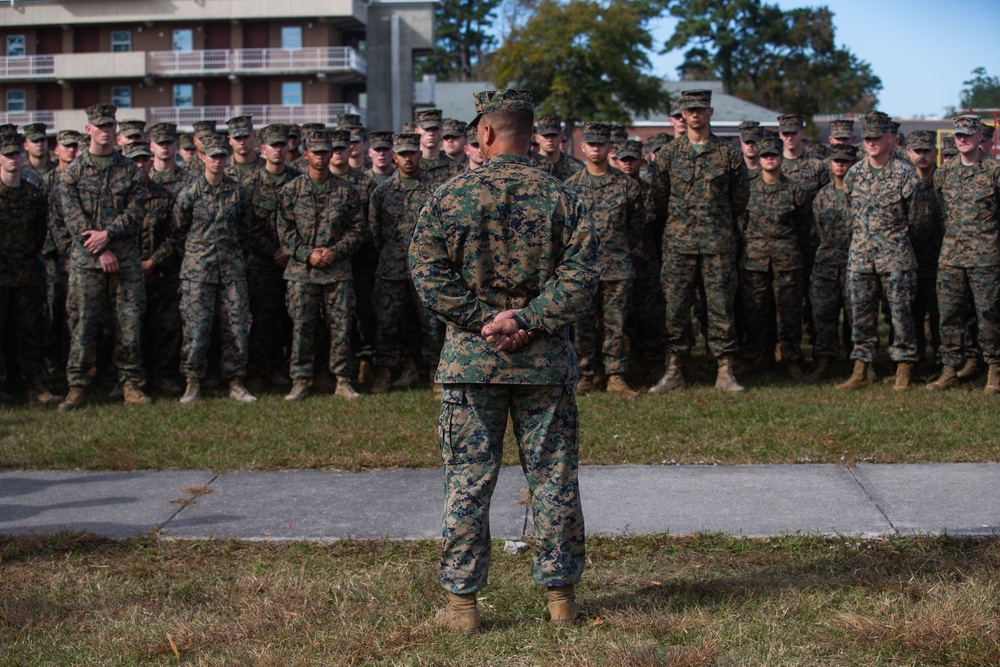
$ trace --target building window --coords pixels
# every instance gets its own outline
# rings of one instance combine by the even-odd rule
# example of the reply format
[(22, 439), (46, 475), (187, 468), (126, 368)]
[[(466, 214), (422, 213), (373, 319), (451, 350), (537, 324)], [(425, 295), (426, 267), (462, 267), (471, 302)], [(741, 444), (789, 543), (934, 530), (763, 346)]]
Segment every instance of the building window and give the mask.
[(281, 30), (281, 38), (282, 48), (288, 50), (297, 50), (302, 48), (302, 27), (283, 27)]
[(179, 29), (173, 31), (173, 51), (193, 51), (193, 31), (190, 29)]
[(127, 52), (131, 51), (131, 35), (130, 31), (115, 31), (111, 33), (111, 48), (112, 52)]
[(193, 84), (175, 84), (173, 87), (173, 106), (178, 107), (193, 107)]
[(24, 35), (9, 35), (7, 38), (7, 50), (6, 55), (9, 57), (24, 57), (26, 54), (26, 39)]
[(288, 106), (303, 105), (303, 91), (301, 82), (282, 82), (281, 87), (281, 91), (282, 105)]
[(128, 86), (115, 86), (111, 88), (111, 100), (112, 104), (119, 108), (128, 108), (132, 107), (132, 89)]
[(24, 89), (11, 89), (7, 91), (6, 100), (6, 110), (9, 112), (13, 112), (26, 111), (26, 94)]

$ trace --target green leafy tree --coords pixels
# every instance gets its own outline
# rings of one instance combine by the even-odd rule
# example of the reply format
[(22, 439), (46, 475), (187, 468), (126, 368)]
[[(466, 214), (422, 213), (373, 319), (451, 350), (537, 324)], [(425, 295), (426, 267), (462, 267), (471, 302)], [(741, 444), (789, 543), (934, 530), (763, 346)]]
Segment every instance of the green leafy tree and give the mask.
[(600, 2), (593, 0), (542, 0), (535, 6), (533, 15), (521, 26), (515, 26), (497, 53), (494, 62), (494, 81), (500, 87), (514, 86), (531, 89), (541, 114), (560, 114), (571, 126), (579, 122), (600, 119), (629, 124), (632, 114), (644, 114), (669, 108), (669, 98), (659, 78), (648, 73), (651, 65), (647, 54), (652, 46), (652, 38), (647, 28), (647, 23), (661, 12), (661, 6), (654, 2), (615, 0)]
[(488, 53), (495, 46), (495, 39), (489, 31), (501, 0), (442, 0), (435, 10), (436, 45), (433, 52), (419, 63), (417, 70), (418, 75), (433, 74), (442, 80), (454, 80), (467, 81), (474, 78)]
[(1000, 108), (1000, 78), (988, 75), (985, 67), (978, 67), (972, 71), (973, 78), (962, 83), (966, 86), (962, 91), (960, 98), (960, 105), (963, 110), (974, 109), (995, 109)]

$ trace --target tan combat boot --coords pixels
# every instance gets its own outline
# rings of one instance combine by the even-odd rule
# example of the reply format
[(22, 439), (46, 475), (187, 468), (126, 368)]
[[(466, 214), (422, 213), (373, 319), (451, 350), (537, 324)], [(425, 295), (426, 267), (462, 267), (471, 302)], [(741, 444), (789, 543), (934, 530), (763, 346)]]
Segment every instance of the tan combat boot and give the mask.
[(458, 594), (448, 593), (448, 605), (439, 611), (433, 620), (434, 625), (456, 631), (460, 631), (469, 634), (475, 634), (481, 630), (481, 618), (477, 606), (476, 593)]
[(136, 381), (127, 380), (123, 384), (123, 399), (126, 404), (144, 406), (149, 405), (153, 402), (150, 397), (144, 393)]
[(193, 377), (187, 378), (185, 391), (179, 400), (180, 404), (189, 404), (198, 401), (200, 397), (200, 392), (201, 384), (199, 378)]
[(909, 389), (914, 364), (911, 362), (900, 361), (897, 365), (894, 387), (892, 388), (896, 391), (905, 391)]
[(590, 375), (580, 376), (575, 392), (576, 396), (582, 396), (597, 390), (598, 388), (595, 375)]
[(402, 373), (396, 381), (391, 384), (393, 389), (411, 389), (419, 384), (419, 378), (417, 366), (415, 360), (411, 359), (405, 359)]
[(257, 401), (257, 398), (247, 390), (244, 386), (241, 378), (232, 378), (229, 383), (229, 397), (239, 402), (248, 403), (252, 403)]
[(370, 390), (372, 394), (384, 394), (389, 392), (391, 385), (391, 368), (384, 366), (377, 366), (375, 374), (375, 379)]
[(671, 354), (668, 359), (665, 372), (657, 384), (650, 388), (649, 392), (656, 394), (666, 393), (673, 390), (680, 389), (684, 389), (686, 385), (682, 369), (682, 361), (680, 355)]
[(606, 391), (610, 393), (616, 393), (620, 395), (624, 398), (632, 399), (638, 396), (638, 392), (632, 389), (625, 380), (623, 375), (619, 374), (613, 374), (608, 377)]
[(64, 401), (57, 406), (58, 412), (69, 412), (83, 406), (86, 402), (85, 389), (82, 387), (70, 387), (68, 394)]
[(309, 394), (308, 384), (308, 380), (302, 379), (294, 379), (291, 390), (283, 399), (287, 401), (298, 401), (304, 399)]
[(349, 400), (354, 400), (360, 398), (360, 394), (355, 391), (351, 384), (349, 376), (338, 376), (336, 387), (334, 394), (335, 396)]
[(869, 363), (861, 360), (855, 360), (854, 366), (852, 374), (846, 382), (835, 386), (837, 390), (854, 390), (867, 388), (869, 384), (868, 376), (869, 370)]
[(551, 586), (547, 588), (548, 608), (552, 623), (559, 625), (568, 625), (577, 623), (582, 619), (583, 611), (580, 605), (575, 601), (574, 585), (565, 586)]
[(951, 366), (945, 365), (942, 370), (940, 377), (936, 380), (926, 385), (927, 390), (932, 391), (941, 391), (958, 386), (959, 383), (957, 375), (957, 369)]
[(957, 372), (957, 378), (960, 380), (966, 380), (976, 377), (981, 371), (981, 366), (977, 356), (972, 356), (967, 359), (963, 365)]
[(989, 394), (1000, 394), (1000, 364), (996, 363), (990, 363), (988, 369), (988, 375), (987, 384), (984, 391)]
[(29, 402), (46, 405), (61, 402), (62, 396), (53, 395), (45, 386), (40, 376), (29, 376), (25, 382), (27, 395)]
[(832, 373), (834, 357), (829, 355), (822, 355), (817, 358), (815, 370), (806, 378), (811, 382), (818, 382), (829, 378)]
[(357, 380), (362, 387), (366, 387), (371, 385), (375, 378), (375, 369), (371, 360), (366, 358), (359, 359), (358, 367)]
[(733, 373), (733, 355), (723, 355), (718, 358), (718, 372), (715, 387), (728, 392), (740, 392), (744, 391), (743, 386), (739, 385)]

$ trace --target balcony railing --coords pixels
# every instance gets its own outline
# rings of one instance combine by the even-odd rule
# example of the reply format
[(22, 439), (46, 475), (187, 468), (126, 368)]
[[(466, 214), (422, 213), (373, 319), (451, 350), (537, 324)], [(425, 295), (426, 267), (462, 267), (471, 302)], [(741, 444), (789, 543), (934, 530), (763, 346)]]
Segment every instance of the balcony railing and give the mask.
[(0, 124), (5, 124), (9, 123), (21, 126), (34, 123), (41, 122), (46, 124), (50, 131), (54, 129), (56, 124), (56, 112), (51, 110), (35, 110), (33, 111), (20, 111), (0, 112)]
[(147, 53), (147, 70), (150, 75), (177, 76), (216, 74), (222, 75), (229, 74), (324, 73), (354, 73), (362, 75), (366, 73), (366, 61), (351, 47), (323, 47), (296, 49), (243, 49), (187, 51), (156, 51)]
[(190, 107), (153, 107), (148, 109), (148, 123), (167, 122), (175, 123), (179, 128), (190, 129), (194, 122), (201, 120), (214, 120), (221, 124), (230, 118), (242, 115), (251, 115), (255, 126), (259, 128), (272, 123), (291, 123), (300, 124), (314, 122), (320, 122), (331, 125), (336, 123), (337, 115), (343, 113), (360, 114), (358, 108), (351, 104), (314, 104), (293, 106), (273, 105), (241, 105)]
[(55, 55), (35, 55), (34, 56), (12, 57), (0, 57), (0, 79), (39, 79), (55, 77)]

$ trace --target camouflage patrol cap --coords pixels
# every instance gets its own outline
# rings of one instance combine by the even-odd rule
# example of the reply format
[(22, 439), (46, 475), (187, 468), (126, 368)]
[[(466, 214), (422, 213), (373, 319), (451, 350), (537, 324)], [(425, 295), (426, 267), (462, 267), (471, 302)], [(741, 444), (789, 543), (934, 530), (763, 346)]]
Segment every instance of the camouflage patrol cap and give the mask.
[(915, 150), (919, 149), (923, 150), (936, 148), (936, 132), (928, 130), (916, 130), (909, 135), (909, 147)]
[(203, 152), (208, 156), (228, 156), (229, 152), (227, 146), (225, 137), (215, 133), (202, 136), (201, 140), (203, 147)]
[(202, 140), (204, 136), (213, 135), (216, 133), (216, 122), (213, 120), (201, 120), (193, 123), (193, 134), (195, 138)]
[(127, 138), (141, 138), (145, 136), (146, 121), (135, 119), (127, 119), (129, 120), (124, 120), (119, 123), (119, 134)]
[(351, 142), (351, 131), (348, 129), (334, 129), (330, 130), (327, 130), (331, 150), (337, 148), (347, 148)]
[(441, 127), (442, 123), (442, 117), (443, 113), (441, 109), (426, 109), (416, 113), (415, 120), (416, 125), (423, 129), (437, 129)]
[(261, 141), (262, 145), (274, 146), (280, 144), (287, 144), (289, 140), (289, 126), (279, 123), (273, 123), (266, 126), (261, 132)]
[(533, 113), (533, 96), (529, 90), (513, 89), (482, 91), (473, 94), (477, 116), (469, 123), (469, 127), (476, 127), (482, 115), (505, 110), (525, 110)]
[(761, 139), (758, 143), (758, 154), (761, 158), (766, 155), (782, 155), (783, 147), (783, 143), (778, 137), (770, 136)]
[(891, 119), (884, 113), (872, 110), (866, 113), (862, 123), (862, 135), (864, 139), (875, 138), (879, 138), (891, 131)]
[(57, 137), (57, 144), (66, 146), (79, 144), (83, 135), (79, 132), (75, 130), (63, 130), (58, 132)]
[(404, 133), (414, 133), (416, 130), (416, 124), (412, 122), (403, 122), (401, 132)]
[(404, 132), (394, 135), (393, 141), (393, 149), (395, 153), (416, 152), (420, 150), (420, 135), (412, 132)]
[(226, 122), (229, 132), (230, 138), (241, 138), (250, 136), (254, 130), (251, 115), (244, 115), (231, 118)]
[[(307, 132), (303, 126), (304, 135), (303, 140), (304, 149), (310, 152), (328, 152), (332, 150), (330, 131), (326, 129), (316, 129)], [(344, 146), (348, 145), (345, 142)]]
[(535, 133), (543, 136), (554, 135), (558, 135), (563, 133), (562, 120), (558, 115), (553, 116), (542, 116), (536, 119), (535, 129)]
[(152, 143), (163, 143), (177, 140), (177, 127), (175, 123), (160, 122), (149, 127), (149, 138)]
[(442, 125), (442, 138), (453, 137), (459, 137), (464, 136), (465, 132), (466, 124), (454, 119), (448, 118), (450, 119), (444, 119)]
[(850, 140), (854, 135), (854, 121), (851, 119), (838, 119), (830, 121), (830, 136), (843, 140)]
[(628, 139), (627, 131), (625, 127), (619, 124), (611, 124), (610, 141), (616, 145), (622, 143)]
[(896, 135), (898, 135), (901, 126), (900, 122), (894, 120), (890, 120), (891, 131)]
[(611, 125), (603, 122), (597, 122), (593, 123), (586, 123), (584, 127), (582, 139), (585, 143), (601, 144), (610, 142)]
[(196, 148), (196, 146), (193, 139), (193, 135), (189, 133), (183, 133), (178, 136), (178, 141), (180, 148), (187, 150), (192, 150)]
[(9, 123), (0, 125), (0, 133), (17, 133), (17, 125)]
[(763, 137), (763, 132), (760, 123), (756, 121), (744, 121), (739, 124), (740, 138), (744, 143), (759, 142)]
[(0, 154), (5, 155), (19, 154), (22, 152), (25, 136), (15, 131), (5, 130), (7, 131), (0, 131)]
[(337, 115), (337, 127), (340, 129), (349, 129), (358, 128), (362, 126), (360, 114), (341, 113)]
[(286, 127), (288, 128), (288, 133), (289, 137), (301, 137), (301, 127), (297, 124), (290, 124)]
[(301, 135), (304, 139), (308, 133), (320, 130), (326, 129), (326, 125), (321, 122), (314, 122), (310, 123), (305, 123), (301, 125)]
[(86, 112), (89, 124), (95, 127), (99, 127), (108, 124), (117, 123), (116, 115), (117, 107), (108, 103), (99, 103), (86, 108)]
[(955, 156), (959, 152), (955, 143), (954, 135), (945, 135), (941, 137), (941, 152), (942, 156)]
[(779, 124), (779, 132), (784, 133), (792, 133), (802, 131), (805, 126), (805, 119), (803, 115), (799, 114), (785, 114), (778, 117), (777, 120)]
[(711, 108), (711, 102), (712, 94), (711, 90), (701, 89), (694, 89), (681, 91), (681, 98), (678, 103), (681, 110), (685, 110)]
[(973, 135), (982, 132), (982, 122), (979, 116), (971, 114), (956, 116), (954, 122), (954, 134)]
[(123, 147), (122, 152), (125, 157), (130, 159), (134, 159), (138, 157), (152, 157), (148, 142), (142, 141), (135, 141), (127, 144)]
[(468, 144), (478, 148), (479, 144), (477, 128), (473, 127), (466, 127), (466, 140)]
[(391, 149), (393, 146), (393, 136), (392, 132), (386, 131), (378, 131), (368, 133), (368, 137), (371, 149)]
[(984, 140), (988, 140), (992, 141), (994, 136), (995, 130), (994, 126), (987, 123), (982, 123), (982, 128), (983, 136)]
[(673, 140), (673, 136), (666, 132), (660, 132), (654, 134), (647, 139), (645, 143), (645, 148), (650, 152), (658, 152), (661, 148), (669, 143)]
[(672, 103), (669, 115), (674, 118), (681, 117), (683, 108), (681, 105), (680, 99), (675, 99)]
[(616, 154), (618, 159), (628, 158), (641, 159), (643, 154), (643, 143), (640, 141), (632, 139), (626, 139), (617, 149)]
[(856, 161), (858, 149), (855, 145), (844, 143), (831, 146), (828, 159), (832, 161), (848, 161), (852, 162)]
[(37, 122), (39, 123), (34, 123), (23, 126), (23, 133), (27, 140), (32, 141), (39, 141), (46, 138), (46, 127), (45, 123)]

